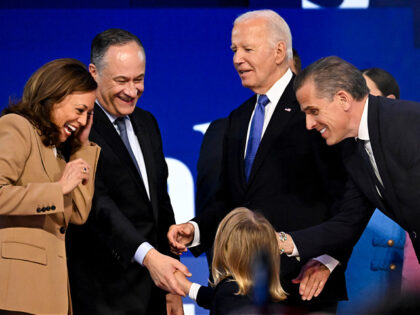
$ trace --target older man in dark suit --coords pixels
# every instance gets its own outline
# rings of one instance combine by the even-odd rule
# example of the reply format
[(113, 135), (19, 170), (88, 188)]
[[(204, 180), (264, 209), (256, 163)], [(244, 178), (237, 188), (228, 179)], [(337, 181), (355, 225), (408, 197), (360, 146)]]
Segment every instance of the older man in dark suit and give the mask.
[[(346, 153), (344, 162), (351, 179), (375, 207), (379, 209), (405, 229), (409, 234), (418, 259), (420, 255), (420, 221), (418, 217), (420, 209), (420, 103), (391, 99), (370, 95), (362, 74), (352, 65), (337, 57), (328, 57), (319, 60), (309, 66), (300, 74), (295, 82), (296, 93), (302, 109), (306, 114), (307, 129), (316, 129), (326, 141), (328, 145), (333, 145), (342, 141), (346, 138), (356, 138), (357, 145)], [(341, 224), (356, 218), (344, 218), (339, 215), (323, 226), (333, 225), (336, 221)]]
[[(244, 206), (263, 213), (277, 231), (296, 231), (320, 224), (334, 215), (344, 190), (346, 175), (335, 148), (328, 148), (316, 132), (305, 130), (305, 119), (296, 100), (293, 88), (294, 77), (289, 67), (289, 60), (293, 58), (291, 35), (287, 24), (276, 12), (269, 10), (247, 12), (235, 20), (232, 35), (233, 62), (244, 87), (251, 89), (256, 94), (229, 115), (224, 141), (221, 182), (217, 196), (204, 212), (188, 223), (172, 226), (167, 235), (174, 252), (180, 253), (185, 250), (188, 243), (195, 255), (212, 246), (218, 223), (233, 207)], [(281, 278), (283, 287), (289, 294), (287, 301), (292, 305), (304, 307), (309, 311), (335, 311), (338, 300), (346, 298), (344, 272), (346, 263), (351, 251), (351, 247), (341, 251), (329, 252), (313, 261), (306, 254), (307, 248), (312, 246), (310, 241), (312, 234), (302, 232), (298, 235), (291, 233), (296, 242), (287, 247), (280, 240), (280, 245), (287, 254), (281, 257)], [(299, 288), (299, 279), (292, 282), (298, 276), (301, 269), (309, 260), (301, 278), (306, 279)], [(359, 211), (357, 206), (350, 211)], [(302, 302), (298, 290), (304, 297)], [(320, 252), (325, 247), (321, 244)], [(314, 295), (318, 297), (309, 301)], [(285, 234), (281, 232), (283, 241)]]
[(181, 296), (169, 294), (165, 295), (164, 289), (172, 293), (183, 294), (172, 273), (178, 269), (189, 275), (187, 268), (171, 256), (165, 233), (170, 225), (174, 223), (174, 216), (167, 191), (167, 177), (168, 173), (162, 149), (162, 141), (156, 120), (150, 113), (137, 107), (136, 104), (144, 89), (145, 65), (145, 54), (141, 41), (134, 35), (121, 29), (110, 29), (97, 35), (92, 42), (91, 62), (89, 70), (98, 84), (97, 99), (94, 111), (95, 117), (90, 138), (102, 147), (95, 184), (95, 192), (92, 210), (87, 227), (83, 229), (70, 231), (70, 275), (75, 314), (166, 314), (166, 305), (172, 314), (183, 314)]

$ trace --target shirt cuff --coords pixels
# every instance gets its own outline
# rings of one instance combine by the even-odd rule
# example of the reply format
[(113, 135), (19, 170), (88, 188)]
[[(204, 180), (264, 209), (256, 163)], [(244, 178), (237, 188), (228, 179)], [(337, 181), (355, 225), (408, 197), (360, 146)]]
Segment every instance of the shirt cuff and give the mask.
[(200, 245), (200, 232), (199, 227), (197, 223), (193, 221), (189, 221), (194, 227), (194, 237), (192, 243), (186, 247), (189, 248), (194, 247)]
[(289, 257), (299, 257), (299, 252), (293, 240), (293, 239), (291, 240), (293, 244), (293, 249), (292, 253), (287, 255)]
[(314, 258), (313, 259), (325, 265), (330, 271), (332, 273), (333, 271), (337, 266), (340, 262), (332, 257), (328, 255), (324, 255)]
[(200, 285), (196, 283), (192, 283), (192, 285), (191, 286), (188, 294), (190, 299), (194, 300), (195, 302), (197, 299), (198, 292), (201, 286), (202, 285)]
[(152, 245), (147, 242), (143, 242), (138, 248), (135, 253), (134, 258), (134, 260), (140, 264), (142, 267), (143, 265), (143, 261), (146, 255), (149, 251), (150, 250), (154, 248)]

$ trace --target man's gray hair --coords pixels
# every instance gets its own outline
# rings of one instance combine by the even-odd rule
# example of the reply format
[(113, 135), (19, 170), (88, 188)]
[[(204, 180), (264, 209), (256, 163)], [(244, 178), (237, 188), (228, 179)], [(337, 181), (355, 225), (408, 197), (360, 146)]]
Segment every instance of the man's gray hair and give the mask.
[(139, 38), (133, 34), (125, 30), (114, 28), (102, 32), (96, 35), (92, 42), (91, 49), (91, 63), (95, 65), (99, 71), (103, 65), (103, 59), (109, 47), (115, 45), (124, 45), (130, 42), (134, 42), (138, 44), (145, 58), (145, 53), (144, 48)]
[(292, 38), (289, 26), (283, 18), (278, 14), (272, 10), (257, 10), (253, 11), (250, 11), (243, 14), (236, 18), (233, 25), (250, 19), (259, 18), (264, 18), (268, 22), (269, 32), (269, 41), (272, 46), (274, 46), (280, 41), (284, 41), (286, 44), (287, 53), (286, 56), (286, 60), (290, 60), (293, 58), (292, 43)]
[(299, 90), (308, 80), (312, 80), (315, 84), (316, 94), (318, 98), (325, 98), (332, 102), (335, 95), (339, 90), (343, 90), (349, 93), (355, 100), (360, 101), (366, 96), (368, 95), (369, 91), (362, 73), (354, 66), (341, 58), (334, 56), (330, 56), (318, 60), (307, 67), (297, 76), (294, 82), (294, 87), (295, 91)]

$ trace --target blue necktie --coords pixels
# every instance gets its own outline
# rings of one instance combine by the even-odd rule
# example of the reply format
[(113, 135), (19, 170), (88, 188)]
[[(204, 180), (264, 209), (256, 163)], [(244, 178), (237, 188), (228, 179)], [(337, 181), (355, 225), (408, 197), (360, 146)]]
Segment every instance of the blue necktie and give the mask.
[(127, 133), (126, 122), (125, 124), (126, 117), (118, 117), (114, 122), (117, 126), (120, 133), (120, 136), (130, 155), (136, 167), (141, 178), (142, 178), (142, 176), (136, 159), (133, 152), (130, 144), (129, 141)]
[(265, 107), (270, 101), (266, 95), (259, 95), (258, 101), (252, 121), (250, 130), (249, 135), (247, 148), (245, 158), (245, 173), (247, 181), (248, 181), (250, 175), (253, 162), (256, 155), (261, 138), (263, 127), (264, 121)]

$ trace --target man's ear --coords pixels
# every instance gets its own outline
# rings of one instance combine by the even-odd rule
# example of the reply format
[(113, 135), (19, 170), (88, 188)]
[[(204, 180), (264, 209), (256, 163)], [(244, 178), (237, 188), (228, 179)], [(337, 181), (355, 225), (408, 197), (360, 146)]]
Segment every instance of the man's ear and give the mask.
[(385, 98), (396, 99), (396, 96), (394, 94), (390, 94), (386, 96), (387, 97)]
[(276, 52), (276, 59), (275, 57), (276, 64), (281, 65), (279, 64), (283, 63), (286, 57), (287, 51), (286, 45), (285, 41), (279, 41), (276, 45), (276, 49), (275, 54)]
[(98, 73), (97, 67), (94, 64), (90, 63), (88, 68), (90, 73), (95, 80), (96, 81), (97, 81)]
[(346, 112), (350, 110), (353, 99), (351, 95), (347, 92), (343, 90), (339, 90), (335, 95), (335, 99), (338, 103), (341, 108)]

